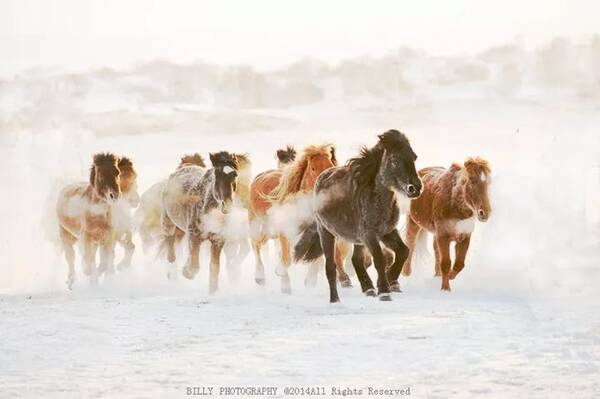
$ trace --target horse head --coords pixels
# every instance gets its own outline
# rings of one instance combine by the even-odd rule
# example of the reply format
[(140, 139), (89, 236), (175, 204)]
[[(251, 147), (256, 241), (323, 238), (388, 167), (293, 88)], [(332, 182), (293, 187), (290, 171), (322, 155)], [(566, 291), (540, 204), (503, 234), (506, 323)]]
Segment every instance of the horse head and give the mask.
[(236, 189), (239, 165), (236, 155), (223, 151), (216, 153), (211, 153), (210, 158), (214, 171), (214, 183), (213, 196), (217, 201), (223, 213), (230, 213), (233, 203), (233, 196)]
[(312, 191), (317, 179), (322, 172), (332, 167), (337, 166), (337, 161), (335, 151), (335, 147), (331, 144), (327, 144), (320, 146), (311, 146), (305, 149), (300, 162), (302, 162), (304, 166), (304, 171), (300, 187), (301, 191), (305, 192)]
[(126, 157), (121, 157), (118, 162), (118, 166), (120, 173), (120, 185), (122, 196), (129, 204), (133, 208), (137, 207), (140, 201), (140, 197), (137, 191), (137, 174), (131, 160)]
[(475, 214), (480, 222), (486, 222), (489, 218), (492, 211), (488, 194), (488, 188), (491, 182), (490, 173), (491, 175), (491, 169), (488, 162), (480, 157), (468, 158), (464, 163), (464, 176), (463, 183), (464, 197), (467, 204)]
[(405, 135), (396, 130), (390, 130), (378, 136), (379, 140), (377, 146), (382, 150), (378, 174), (378, 178), (380, 183), (398, 193), (400, 193), (411, 199), (417, 198), (420, 194), (422, 189), (422, 183), (416, 171), (415, 164), (417, 157)]
[(93, 163), (90, 172), (90, 184), (92, 187), (96, 196), (102, 200), (113, 202), (120, 198), (121, 194), (120, 181), (120, 172), (118, 166), (118, 159), (114, 154), (108, 153), (99, 153), (93, 156)]

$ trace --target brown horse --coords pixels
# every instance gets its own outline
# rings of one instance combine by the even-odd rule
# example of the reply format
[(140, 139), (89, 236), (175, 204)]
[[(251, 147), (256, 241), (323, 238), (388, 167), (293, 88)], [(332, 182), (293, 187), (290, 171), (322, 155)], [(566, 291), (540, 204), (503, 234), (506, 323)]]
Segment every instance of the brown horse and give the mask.
[[(105, 272), (113, 272), (114, 252), (116, 237), (112, 216), (113, 206), (122, 194), (120, 180), (119, 159), (111, 153), (102, 153), (94, 155), (90, 173), (89, 182), (72, 184), (67, 186), (61, 190), (57, 203), (56, 210), (59, 223), (59, 232), (69, 269), (67, 281), (67, 285), (71, 289), (75, 276), (74, 265), (75, 255), (73, 246), (78, 240), (82, 240), (84, 266), (83, 271), (95, 283), (99, 275)], [(98, 269), (95, 264), (97, 249), (100, 248), (100, 263)]]
[(287, 293), (291, 291), (288, 269), (291, 264), (290, 244), (287, 235), (281, 231), (274, 231), (268, 222), (267, 212), (272, 208), (273, 204), (289, 203), (297, 193), (308, 193), (312, 191), (317, 178), (325, 170), (337, 164), (334, 145), (329, 144), (317, 146), (310, 146), (304, 149), (300, 157), (284, 169), (270, 170), (256, 176), (250, 187), (250, 196), (249, 217), (251, 232), (252, 247), (256, 258), (255, 281), (260, 285), (265, 285), (264, 267), (261, 256), (261, 249), (268, 239), (279, 239), (281, 252), (280, 257), (282, 266), (275, 271), (282, 278), (282, 292)]
[[(488, 162), (480, 158), (467, 158), (463, 165), (454, 164), (448, 169), (440, 167), (432, 167), (421, 169), (419, 175), (423, 183), (423, 189), (422, 194), (411, 202), (410, 212), (407, 218), (407, 244), (409, 248), (409, 255), (405, 262), (402, 271), (405, 276), (409, 276), (411, 272), (411, 260), (417, 239), (422, 230), (432, 233), (434, 237), (435, 265), (435, 276), (442, 276), (442, 290), (450, 290), (449, 280), (453, 280), (464, 267), (466, 255), (469, 247), (471, 234), (474, 229), (475, 217), (481, 222), (486, 222), (491, 215), (491, 208), (488, 196), (488, 190), (491, 170)], [(450, 245), (452, 241), (456, 241), (454, 266), (450, 270)]]
[[(166, 179), (152, 185), (150, 188), (143, 193), (140, 199), (140, 204), (135, 213), (134, 218), (138, 232), (142, 240), (143, 251), (147, 254), (152, 246), (157, 242), (161, 236), (161, 196), (167, 181)], [(204, 160), (200, 154), (196, 153), (182, 156), (176, 171), (183, 167), (193, 165), (204, 168), (206, 167)], [(180, 241), (184, 235), (183, 231), (178, 231), (177, 237), (177, 241)]]

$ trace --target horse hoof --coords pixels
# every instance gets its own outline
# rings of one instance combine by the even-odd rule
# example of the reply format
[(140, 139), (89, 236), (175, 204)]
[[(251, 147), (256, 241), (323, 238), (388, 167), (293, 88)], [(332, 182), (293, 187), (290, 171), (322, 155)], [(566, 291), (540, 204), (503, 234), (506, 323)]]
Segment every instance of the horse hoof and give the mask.
[(369, 289), (367, 289), (364, 293), (366, 296), (375, 297), (376, 295), (375, 289), (371, 288)]
[(340, 301), (339, 297), (335, 297), (337, 298), (330, 298), (330, 302), (331, 304), (340, 303)]
[(341, 287), (344, 288), (351, 288), (352, 286), (352, 282), (348, 279), (349, 280), (344, 280), (340, 282)]
[(194, 279), (195, 275), (196, 275), (197, 271), (192, 271), (186, 267), (182, 271), (182, 275), (186, 278), (190, 280)]
[(392, 292), (396, 292), (400, 293), (402, 292), (400, 288), (400, 286), (398, 282), (394, 282), (390, 284), (390, 289)]
[(390, 293), (381, 293), (383, 294), (379, 294), (379, 300), (382, 301), (392, 301), (392, 297)]
[(256, 285), (257, 284), (261, 286), (265, 286), (266, 281), (265, 280), (264, 278), (255, 278)]

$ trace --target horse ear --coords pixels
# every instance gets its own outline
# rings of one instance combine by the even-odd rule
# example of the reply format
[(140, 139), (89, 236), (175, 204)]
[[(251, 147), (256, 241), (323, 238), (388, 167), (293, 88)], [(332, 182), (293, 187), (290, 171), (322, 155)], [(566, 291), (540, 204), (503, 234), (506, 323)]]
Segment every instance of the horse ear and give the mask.
[(89, 181), (91, 186), (95, 186), (95, 165), (92, 165), (90, 169), (90, 174)]
[(335, 146), (332, 145), (330, 148), (330, 156), (331, 160), (335, 167), (336, 166), (337, 166), (336, 151)]
[(217, 161), (217, 157), (215, 153), (209, 153), (209, 158), (211, 162), (213, 165), (214, 166)]

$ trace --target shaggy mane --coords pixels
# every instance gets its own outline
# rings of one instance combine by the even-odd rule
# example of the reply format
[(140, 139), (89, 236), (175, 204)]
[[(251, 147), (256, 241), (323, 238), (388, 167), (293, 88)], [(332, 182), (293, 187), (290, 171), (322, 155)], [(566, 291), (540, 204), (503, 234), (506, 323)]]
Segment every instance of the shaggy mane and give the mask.
[(226, 151), (222, 151), (217, 153), (210, 153), (209, 156), (213, 167), (220, 167), (229, 166), (238, 171), (239, 166), (235, 154), (232, 154)]
[(276, 154), (279, 161), (283, 164), (288, 164), (294, 162), (296, 158), (296, 151), (293, 146), (289, 145), (284, 149), (280, 149), (276, 151)]
[(264, 197), (271, 202), (283, 202), (287, 197), (300, 191), (302, 179), (311, 158), (318, 156), (327, 156), (332, 162), (334, 166), (338, 166), (335, 154), (335, 148), (333, 144), (326, 144), (322, 145), (312, 145), (304, 149), (299, 159), (295, 160), (285, 171), (278, 185), (273, 189), (271, 193)]
[(397, 151), (409, 146), (409, 141), (403, 133), (392, 129), (378, 136), (379, 140), (377, 144), (371, 148), (362, 147), (359, 156), (350, 159), (347, 164), (350, 170), (355, 186), (355, 190), (360, 191), (373, 186), (375, 182), (375, 178), (378, 172), (383, 154), (384, 150)]
[(118, 158), (112, 153), (104, 152), (106, 153), (98, 153), (93, 156), (93, 161), (92, 165), (90, 169), (90, 176), (89, 180), (92, 185), (94, 184), (96, 168), (100, 169), (111, 166), (117, 166), (118, 162)]
[(187, 154), (182, 157), (180, 161), (179, 167), (181, 167), (185, 165), (194, 165), (202, 167), (206, 167), (205, 161), (204, 160), (202, 156), (198, 153), (193, 153), (195, 154)]
[(130, 176), (137, 175), (137, 174), (133, 165), (132, 161), (127, 157), (122, 157), (119, 159), (118, 166), (119, 170), (122, 174), (126, 176)]

